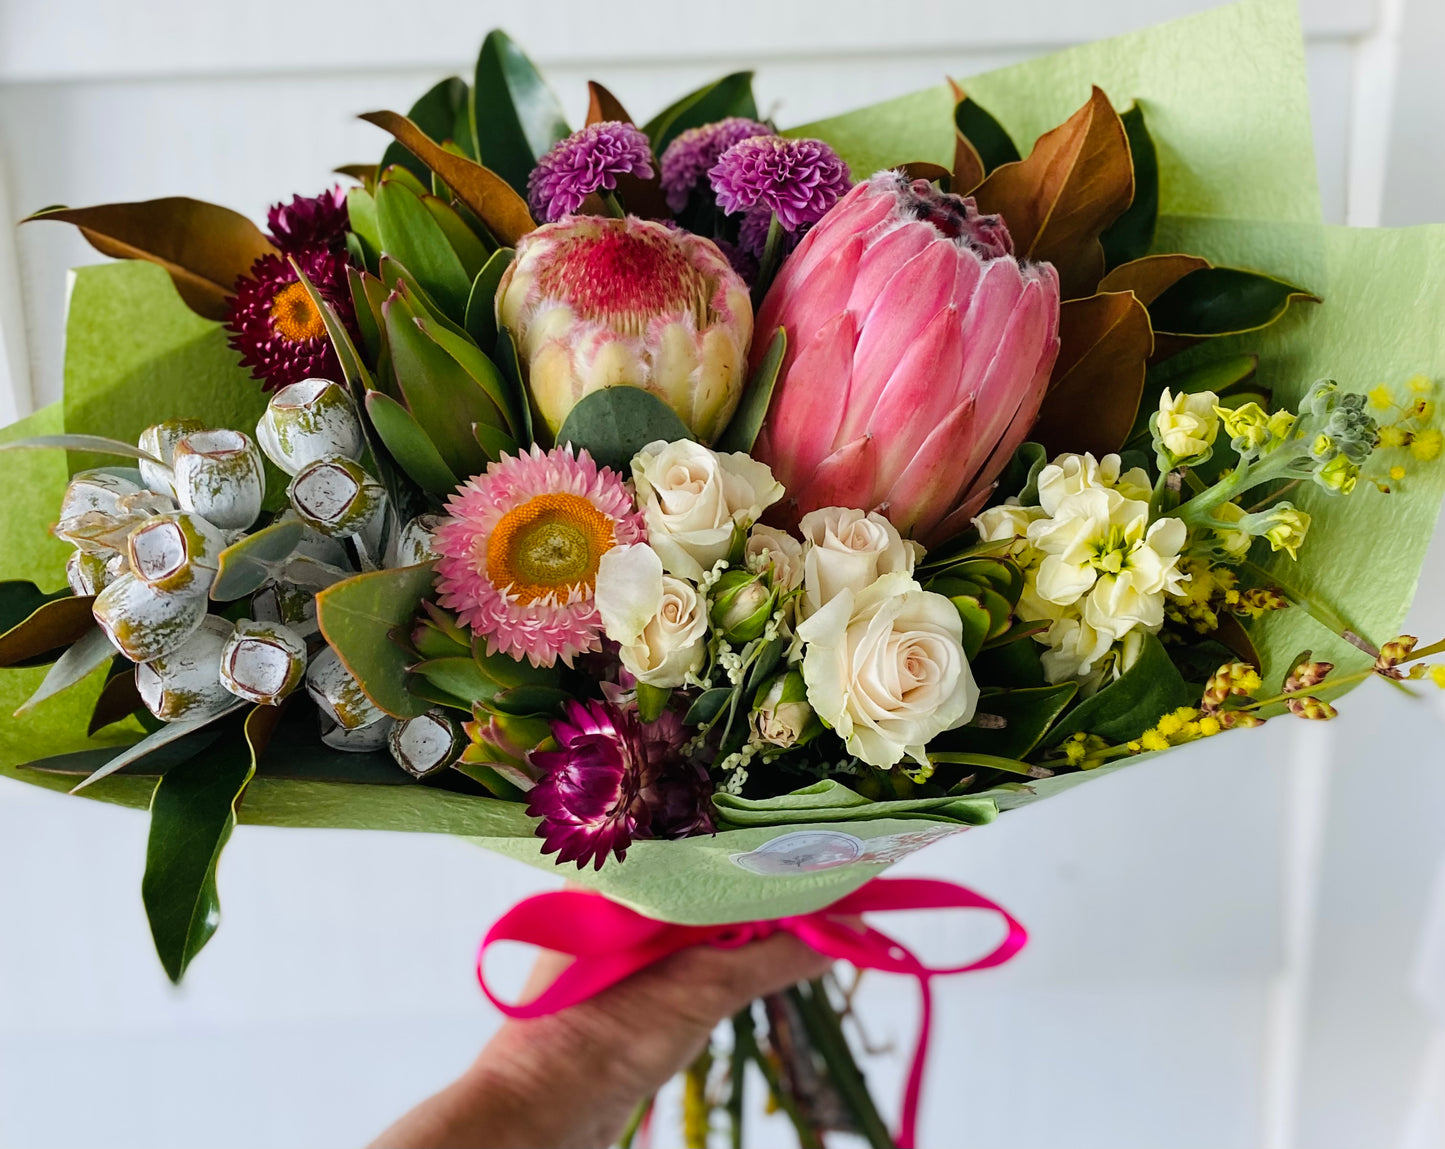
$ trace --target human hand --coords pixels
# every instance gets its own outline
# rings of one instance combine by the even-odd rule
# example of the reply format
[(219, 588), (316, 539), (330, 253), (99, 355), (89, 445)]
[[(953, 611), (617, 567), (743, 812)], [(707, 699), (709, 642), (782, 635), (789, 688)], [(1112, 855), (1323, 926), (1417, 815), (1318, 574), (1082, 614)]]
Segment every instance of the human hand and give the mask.
[[(460, 1079), (407, 1114), (378, 1138), (373, 1149), (444, 1149), (465, 1146), (499, 1148), (518, 1146), (593, 1149), (615, 1143), (636, 1106), (694, 1059), (718, 1023), (756, 999), (823, 974), (831, 961), (782, 931), (766, 939), (732, 949), (698, 946), (676, 953), (578, 1005), (546, 1017), (507, 1021)], [(531, 1000), (555, 979), (570, 959), (545, 952), (535, 965), (522, 999)]]

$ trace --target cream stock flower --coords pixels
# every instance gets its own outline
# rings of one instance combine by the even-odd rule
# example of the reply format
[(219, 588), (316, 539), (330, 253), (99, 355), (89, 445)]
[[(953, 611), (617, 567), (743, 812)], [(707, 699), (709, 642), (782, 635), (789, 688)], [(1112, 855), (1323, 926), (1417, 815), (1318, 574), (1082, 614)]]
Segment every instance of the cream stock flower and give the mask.
[(802, 667), (809, 703), (846, 743), (850, 753), (871, 765), (887, 769), (908, 756), (926, 766), (926, 746), (934, 737), (971, 719), (979, 694), (962, 648), (962, 627), (957, 611), (946, 597), (924, 591), (906, 572), (885, 573), (857, 593), (845, 586), (799, 627), (798, 635), (807, 644)]
[(720, 560), (727, 558), (737, 531), (746, 531), (784, 492), (767, 466), (742, 453), (717, 453), (689, 439), (668, 443), (658, 440), (643, 448), (632, 460), (632, 472), (651, 543), (667, 572), (681, 578), (697, 581)]
[(1147, 472), (1138, 467), (1121, 473), (1121, 460), (1118, 454), (1107, 454), (1100, 460), (1090, 453), (1078, 454), (1066, 453), (1059, 455), (1040, 471), (1038, 478), (1039, 506), (1044, 514), (1052, 516), (1065, 498), (1085, 490), (1096, 489), (1116, 490), (1127, 499), (1147, 501), (1152, 490)]
[(705, 600), (689, 582), (664, 574), (662, 561), (652, 547), (644, 543), (611, 548), (600, 560), (593, 597), (608, 637), (619, 643), (621, 664), (642, 683), (661, 688), (677, 687), (701, 667), (706, 651), (707, 608)]
[(1208, 458), (1219, 429), (1220, 417), (1217, 410), (1218, 396), (1212, 391), (1174, 395), (1166, 387), (1161, 396), (1154, 426), (1155, 445), (1170, 455), (1175, 462)]
[(902, 538), (896, 527), (881, 514), (849, 508), (826, 507), (803, 516), (799, 528), (806, 546), (804, 561), (804, 595), (799, 612), (804, 616), (814, 613), (843, 591), (861, 592), (882, 575), (892, 573), (911, 574), (923, 550), (917, 543)]

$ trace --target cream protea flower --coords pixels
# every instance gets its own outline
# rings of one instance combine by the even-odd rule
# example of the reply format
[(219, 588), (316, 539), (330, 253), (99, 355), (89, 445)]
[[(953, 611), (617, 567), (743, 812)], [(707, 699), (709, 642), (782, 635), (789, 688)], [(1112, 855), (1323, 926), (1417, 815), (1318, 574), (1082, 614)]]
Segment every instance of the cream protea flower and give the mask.
[(537, 666), (551, 666), (559, 659), (569, 665), (576, 654), (599, 649), (602, 624), (593, 597), (600, 558), (613, 547), (643, 541), (643, 522), (619, 476), (608, 468), (598, 468), (586, 450), (574, 455), (570, 446), (546, 451), (534, 445), (528, 453), (504, 457), (459, 488), (446, 505), (451, 517), (435, 530), (439, 601), (487, 641), (489, 653), (501, 652)]
[(554, 436), (574, 405), (587, 393), (616, 384), (644, 388), (664, 401), (702, 442), (712, 442), (721, 432), (735, 410), (745, 382), (753, 319), (748, 289), (712, 241), (652, 221), (574, 215), (537, 229), (518, 242), (516, 258), (502, 278), (497, 295), (497, 318), (515, 337), (534, 404)]

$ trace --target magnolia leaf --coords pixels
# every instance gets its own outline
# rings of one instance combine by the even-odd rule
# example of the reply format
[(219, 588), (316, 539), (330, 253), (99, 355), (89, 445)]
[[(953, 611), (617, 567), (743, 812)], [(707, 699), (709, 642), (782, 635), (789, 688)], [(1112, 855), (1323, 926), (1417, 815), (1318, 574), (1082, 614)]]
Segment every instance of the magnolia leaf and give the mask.
[(258, 725), (275, 721), (268, 708), (255, 708), (244, 723), (244, 738), (227, 738), (203, 757), (197, 756), (170, 768), (157, 784), (151, 803), (151, 819), (142, 896), (159, 959), (173, 983), (179, 983), (188, 965), (210, 939), (219, 924), (219, 900), (215, 875), (220, 856), (235, 826), (239, 804), (256, 769)]
[(630, 124), (635, 123), (621, 103), (605, 86), (595, 81), (588, 81), (589, 104), (584, 127), (606, 122), (620, 122)]
[(660, 157), (674, 138), (685, 130), (732, 117), (758, 119), (758, 111), (751, 87), (752, 71), (733, 73), (689, 93), (665, 109), (642, 128), (652, 142), (654, 154)]
[(536, 227), (525, 199), (498, 174), (476, 162), (448, 151), (433, 140), (408, 118), (388, 110), (364, 114), (360, 118), (390, 133), (443, 179), (456, 198), (476, 215), (498, 241), (509, 246)]
[(900, 170), (911, 180), (921, 179), (933, 183), (939, 183), (946, 189), (952, 186), (953, 174), (947, 167), (927, 161), (911, 161), (900, 166)]
[(1128, 140), (1134, 175), (1134, 196), (1129, 206), (1100, 236), (1107, 267), (1112, 268), (1144, 256), (1153, 242), (1157, 225), (1159, 201), (1158, 158), (1152, 139), (1147, 127), (1142, 106), (1137, 101), (1120, 116)]
[(1069, 711), (1047, 735), (1046, 744), (1053, 747), (1077, 731), (1097, 735), (1113, 743), (1121, 743), (1137, 738), (1167, 713), (1197, 701), (1158, 638), (1145, 632), (1138, 658), (1117, 680), (1107, 685)]
[(1183, 276), (1149, 302), (1150, 318), (1155, 332), (1183, 338), (1209, 338), (1257, 330), (1276, 322), (1294, 300), (1321, 303), (1320, 297), (1284, 281), (1246, 270), (1206, 265)]
[(72, 592), (68, 587), (51, 594), (44, 593), (32, 581), (15, 579), (11, 580), (0, 580), (0, 635), (4, 633), (33, 614), (38, 608), (48, 602), (71, 596)]
[(376, 191), (377, 214), (383, 250), (403, 264), (431, 297), (439, 302), (448, 315), (458, 320), (464, 316), (472, 279), (441, 226), (423, 204), (421, 199), (397, 181), (382, 179)]
[(1076, 695), (1078, 683), (1066, 682), (1056, 685), (983, 694), (977, 705), (978, 713), (1002, 721), (1002, 726), (974, 725), (962, 727), (942, 736), (938, 744), (942, 749), (979, 752), (1023, 760), (1031, 753)]
[(1180, 253), (1170, 253), (1142, 257), (1114, 267), (1100, 282), (1099, 291), (1104, 293), (1132, 291), (1147, 308), (1165, 291), (1185, 276), (1197, 270), (1211, 266), (1208, 261), (1198, 256)]
[[(526, 54), (501, 30), (493, 30), (485, 38), (476, 64), (472, 94), (471, 125), (477, 158), (524, 196), (529, 175), (539, 158), (570, 132), (560, 103)], [(503, 241), (513, 243), (515, 235)]]
[(724, 452), (750, 452), (766, 418), (787, 346), (786, 330), (779, 327), (773, 336), (766, 353), (748, 382), (739, 406), (718, 441), (717, 450)]
[(196, 313), (210, 320), (223, 320), (237, 279), (247, 274), (261, 256), (277, 254), (274, 246), (248, 218), (227, 208), (184, 197), (169, 198), (75, 209), (60, 207), (46, 209), (25, 220), (54, 220), (75, 224), (93, 248), (113, 258), (146, 260), (164, 267), (184, 302)]
[(500, 248), (492, 255), (473, 281), (465, 314), (465, 329), (480, 349), (494, 346), (497, 338), (495, 303), (498, 287), (503, 276), (515, 257), (515, 251), (511, 248)]
[(994, 169), (1004, 164), (1018, 161), (1021, 157), (1011, 138), (994, 117), (968, 96), (960, 86), (950, 79), (955, 102), (954, 115), (956, 141), (953, 190), (958, 194), (969, 194)]
[(955, 131), (955, 151), (950, 187), (960, 189), (957, 194), (966, 195), (981, 183), (986, 174), (982, 160), (977, 151), (968, 139), (960, 131)]
[(1263, 670), (1263, 661), (1247, 630), (1235, 615), (1222, 611), (1218, 617), (1218, 625), (1211, 637), (1226, 647), (1240, 660), (1249, 664), (1257, 670)]
[(289, 519), (275, 522), (239, 540), (219, 553), (216, 575), (209, 590), (210, 598), (215, 601), (233, 601), (250, 595), (275, 575), (280, 564), (290, 557), (306, 533), (306, 528), (300, 520)]
[(1060, 348), (1047, 394), (1030, 437), (1042, 444), (1050, 456), (1063, 451), (1089, 451), (1099, 456), (1118, 450), (1130, 435), (1143, 391), (1147, 361), (1154, 345), (1147, 310), (1131, 292), (1100, 294), (1063, 303), (1060, 314)]
[(973, 193), (980, 211), (1003, 215), (1018, 257), (1052, 262), (1059, 272), (1063, 298), (1070, 299), (1093, 293), (1104, 272), (1104, 253), (1098, 236), (1129, 207), (1135, 189), (1126, 130), (1101, 89), (1094, 87), (1090, 100), (1063, 124), (1040, 137), (1027, 159), (1002, 165), (993, 171)]
[[(617, 175), (617, 194), (629, 213), (652, 219), (671, 219), (672, 215), (661, 188), (659, 165), (655, 164), (652, 179), (644, 180), (630, 174)], [(604, 122), (635, 123), (617, 98), (600, 83), (588, 81), (589, 103), (586, 126)]]
[[(215, 742), (221, 735), (223, 729), (213, 726), (157, 747), (149, 753), (131, 763), (124, 773), (124, 777), (159, 777), (172, 767), (193, 757)], [(101, 747), (46, 757), (25, 764), (20, 769), (58, 776), (85, 777), (110, 760), (115, 754), (115, 747)]]
[(37, 705), (76, 684), (113, 659), (116, 651), (105, 631), (94, 625), (88, 632), (67, 648), (57, 661), (53, 664), (36, 690), (15, 712), (16, 718), (24, 715)]
[(431, 592), (434, 576), (431, 563), (365, 573), (329, 586), (317, 595), (317, 621), (324, 636), (372, 702), (394, 718), (413, 718), (426, 710), (428, 704), (407, 692), (404, 681), (409, 656), (390, 638), (392, 630), (410, 622), (422, 599)]
[(43, 602), (33, 612), (0, 635), (0, 667), (15, 667), (57, 651), (77, 641), (95, 626), (92, 610), (94, 597), (66, 595)]
[(416, 485), (430, 494), (445, 495), (454, 490), (460, 481), (447, 464), (421, 426), (406, 408), (386, 394), (378, 391), (369, 391), (365, 401), (366, 411), (378, 436), (395, 461)]
[(631, 459), (647, 444), (660, 440), (668, 442), (693, 438), (691, 432), (671, 408), (651, 393), (636, 387), (620, 385), (600, 389), (584, 396), (570, 411), (557, 435), (558, 446), (570, 443), (577, 449), (586, 449), (599, 466), (609, 467), (625, 478), (631, 475)]
[[(445, 141), (454, 136), (459, 115), (467, 115), (470, 91), (465, 81), (455, 76), (441, 81), (420, 97), (407, 113), (407, 117), (419, 130), (434, 141)], [(425, 162), (399, 140), (393, 140), (384, 151), (380, 165), (382, 169), (399, 164), (425, 183), (430, 177), (430, 172)], [(470, 136), (469, 128), (465, 135)], [(469, 137), (465, 142), (470, 145)]]
[(124, 663), (121, 669), (108, 678), (95, 704), (87, 728), (87, 735), (92, 736), (98, 731), (131, 715), (144, 705), (135, 682), (134, 668), (128, 663)]
[(160, 460), (132, 444), (102, 436), (83, 434), (58, 434), (21, 438), (0, 443), (0, 450), (49, 448), (80, 451), (138, 459), (165, 466)]
[(245, 701), (239, 699), (218, 713), (207, 716), (181, 720), (169, 723), (111, 757), (70, 790), (72, 794), (78, 793), (94, 783), (119, 771), (134, 762), (138, 762), (158, 749), (221, 720), (248, 705)]

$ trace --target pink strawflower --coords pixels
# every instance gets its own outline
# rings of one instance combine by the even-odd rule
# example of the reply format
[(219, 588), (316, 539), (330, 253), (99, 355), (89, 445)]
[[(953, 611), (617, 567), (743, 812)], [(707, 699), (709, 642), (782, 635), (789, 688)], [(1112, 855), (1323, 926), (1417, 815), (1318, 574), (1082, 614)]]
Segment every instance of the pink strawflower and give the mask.
[(552, 222), (577, 212), (588, 195), (599, 190), (616, 190), (618, 175), (633, 175), (645, 180), (654, 175), (650, 142), (643, 132), (631, 124), (609, 121), (587, 126), (555, 144), (538, 162), (528, 179), (528, 199), (534, 215), (543, 222)]
[(774, 136), (761, 136), (742, 140), (723, 153), (708, 174), (720, 208), (729, 215), (761, 207), (776, 215), (785, 231), (796, 232), (818, 221), (851, 188), (849, 168), (827, 143), (813, 139), (791, 139)]
[(275, 204), (267, 211), (271, 239), (284, 254), (296, 255), (320, 248), (344, 253), (349, 220), (345, 192), (337, 185), (314, 197), (295, 196), (290, 204)]
[(558, 863), (575, 862), (580, 870), (590, 862), (599, 870), (610, 854), (622, 861), (634, 839), (673, 838), (714, 831), (710, 805), (711, 788), (705, 769), (680, 757), (684, 726), (674, 712), (665, 711), (655, 723), (643, 724), (636, 713), (601, 701), (567, 702), (564, 717), (553, 721), (552, 732), (558, 750), (531, 752), (530, 763), (542, 776), (528, 795), (528, 814), (542, 819), (536, 833), (545, 840), (541, 852), (558, 854)]
[(740, 141), (754, 137), (772, 135), (772, 129), (765, 124), (744, 117), (730, 117), (721, 121), (686, 130), (678, 135), (666, 148), (661, 159), (661, 184), (669, 206), (674, 213), (683, 211), (694, 188), (703, 183), (709, 171), (724, 152)]
[[(231, 347), (242, 354), (241, 363), (271, 392), (310, 377), (341, 379), (340, 366), (320, 313), (285, 257), (265, 254), (253, 264), (248, 275), (238, 278), (225, 321)], [(356, 338), (354, 311), (347, 283), (345, 256), (322, 248), (314, 248), (294, 256), (305, 275)]]
[(585, 449), (574, 455), (570, 445), (546, 451), (535, 445), (529, 451), (490, 463), (485, 474), (473, 477), (453, 494), (446, 505), (450, 516), (435, 532), (439, 601), (475, 633), (486, 638), (489, 653), (501, 652), (537, 666), (553, 666), (558, 659), (570, 666), (575, 655), (600, 649), (602, 625), (593, 597), (600, 556), (614, 546), (644, 541), (643, 519), (617, 473), (597, 466)]

